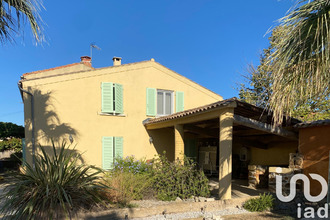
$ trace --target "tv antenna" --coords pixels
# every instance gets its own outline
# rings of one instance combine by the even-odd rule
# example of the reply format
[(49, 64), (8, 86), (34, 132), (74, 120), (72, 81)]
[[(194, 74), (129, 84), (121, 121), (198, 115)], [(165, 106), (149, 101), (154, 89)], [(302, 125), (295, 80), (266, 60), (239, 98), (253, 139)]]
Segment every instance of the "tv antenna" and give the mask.
[(90, 56), (92, 60), (92, 54), (93, 48), (98, 49), (96, 50), (100, 50), (102, 49), (98, 47), (95, 43), (91, 43), (90, 46)]

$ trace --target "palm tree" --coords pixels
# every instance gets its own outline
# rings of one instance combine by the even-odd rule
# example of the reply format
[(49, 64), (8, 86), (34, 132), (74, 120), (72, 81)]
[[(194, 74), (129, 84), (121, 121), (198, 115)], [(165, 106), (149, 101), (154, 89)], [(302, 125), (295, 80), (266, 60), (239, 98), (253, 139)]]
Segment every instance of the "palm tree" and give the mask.
[(303, 0), (298, 2), (287, 15), (280, 20), (280, 26), (284, 32), (281, 35), (274, 43), (273, 51), (268, 57), (268, 62), (272, 76), (272, 94), (269, 101), (270, 107), (274, 113), (274, 122), (276, 125), (281, 124), (284, 114), (290, 115), (295, 106), (304, 103), (311, 99), (323, 98), (329, 96), (330, 74), (330, 49), (329, 45), (330, 39), (330, 1), (326, 0), (317, 0), (311, 1)]
[(3, 43), (8, 40), (9, 41), (13, 41), (12, 33), (16, 33), (21, 30), (21, 23), (27, 20), (30, 25), (32, 31), (34, 36), (37, 41), (42, 41), (41, 29), (40, 22), (41, 24), (41, 19), (38, 12), (42, 6), (41, 2), (38, 0), (0, 0), (0, 42)]

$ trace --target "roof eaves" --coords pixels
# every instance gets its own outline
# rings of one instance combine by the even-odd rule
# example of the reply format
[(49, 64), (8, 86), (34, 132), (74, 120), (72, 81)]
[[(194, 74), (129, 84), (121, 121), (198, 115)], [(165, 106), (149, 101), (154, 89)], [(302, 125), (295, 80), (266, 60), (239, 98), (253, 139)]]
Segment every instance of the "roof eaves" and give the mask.
[(322, 120), (312, 121), (299, 123), (293, 126), (296, 128), (301, 128), (314, 127), (319, 126), (330, 125), (330, 119), (324, 119), (326, 120)]
[(184, 117), (185, 116), (191, 115), (204, 112), (210, 110), (217, 108), (222, 107), (228, 106), (229, 104), (237, 101), (237, 98), (235, 97), (232, 98), (220, 101), (206, 105), (191, 109), (190, 109), (180, 112), (175, 113), (170, 115), (164, 116), (157, 118), (147, 119), (143, 121), (143, 123), (145, 126), (151, 124), (162, 122), (175, 119)]

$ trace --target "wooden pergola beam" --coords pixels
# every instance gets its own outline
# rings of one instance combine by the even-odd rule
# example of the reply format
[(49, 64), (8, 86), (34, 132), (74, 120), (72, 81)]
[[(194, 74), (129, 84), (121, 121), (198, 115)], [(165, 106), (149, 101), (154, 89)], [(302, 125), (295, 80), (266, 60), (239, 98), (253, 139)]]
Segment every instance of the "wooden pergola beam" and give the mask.
[(197, 126), (191, 125), (184, 125), (184, 129), (185, 131), (189, 131), (193, 133), (200, 134), (211, 137), (216, 138), (218, 138), (218, 132), (214, 132), (207, 129), (202, 128)]
[(269, 124), (263, 123), (252, 119), (237, 115), (234, 115), (234, 123), (248, 127), (258, 130), (263, 131), (291, 139), (296, 140), (298, 139), (297, 135), (294, 132), (286, 130), (286, 129), (278, 127), (275, 127)]
[(234, 130), (234, 135), (241, 136), (250, 136), (265, 135), (265, 131), (258, 130), (254, 129), (249, 129), (247, 130)]
[(243, 138), (235, 137), (234, 140), (235, 141), (244, 145), (247, 147), (251, 147), (263, 149), (267, 149), (268, 147), (268, 145), (259, 141), (251, 140)]

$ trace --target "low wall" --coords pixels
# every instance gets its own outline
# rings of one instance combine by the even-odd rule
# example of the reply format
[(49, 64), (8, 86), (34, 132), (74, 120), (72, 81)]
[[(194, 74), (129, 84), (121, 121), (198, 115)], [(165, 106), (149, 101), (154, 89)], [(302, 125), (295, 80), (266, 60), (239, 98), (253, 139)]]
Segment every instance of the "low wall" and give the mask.
[(249, 165), (248, 168), (249, 171), (248, 180), (249, 187), (258, 188), (267, 188), (268, 184), (268, 168), (267, 166), (255, 165)]
[[(303, 161), (303, 156), (300, 154), (295, 154), (291, 153), (289, 156), (290, 160), (289, 161), (289, 166), (288, 168), (280, 167), (269, 167), (269, 176), (268, 187), (271, 192), (276, 192), (276, 176), (278, 175), (282, 176), (282, 192), (285, 196), (289, 195), (290, 191), (290, 181), (292, 177), (296, 174), (302, 173)], [(302, 182), (298, 180), (296, 187), (297, 192), (302, 190)]]

